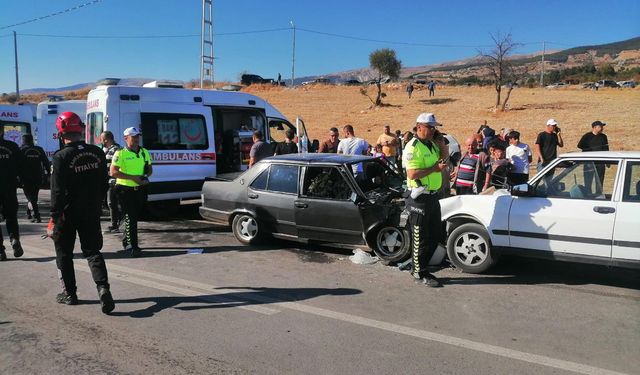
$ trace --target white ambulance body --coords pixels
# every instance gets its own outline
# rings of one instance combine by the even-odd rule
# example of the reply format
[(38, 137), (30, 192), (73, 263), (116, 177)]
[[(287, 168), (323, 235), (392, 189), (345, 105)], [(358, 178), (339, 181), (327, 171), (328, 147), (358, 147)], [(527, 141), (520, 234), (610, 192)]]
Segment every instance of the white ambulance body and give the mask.
[(142, 144), (150, 153), (154, 171), (148, 189), (150, 201), (199, 198), (204, 180), (222, 173), (238, 172), (247, 169), (249, 151), (252, 144), (251, 135), (253, 130), (262, 130), (267, 142), (283, 141), (287, 129), (297, 129), (276, 109), (263, 99), (249, 93), (163, 87), (157, 83), (151, 83), (150, 87), (128, 86), (99, 86), (89, 92), (87, 100), (87, 143), (100, 144), (99, 134), (107, 129), (114, 134), (116, 142), (124, 146), (123, 131), (130, 126), (140, 127), (142, 134)]
[(61, 113), (69, 111), (77, 114), (84, 121), (86, 114), (86, 100), (65, 100), (61, 101), (45, 101), (38, 104), (37, 109), (37, 122), (35, 127), (34, 136), (38, 145), (44, 149), (49, 159), (51, 159), (53, 155), (60, 147), (57, 135), (56, 122), (57, 118)]
[(22, 135), (27, 134), (32, 134), (34, 126), (34, 116), (30, 106), (18, 105), (0, 105), (0, 126), (4, 128), (4, 139), (12, 141), (16, 143), (20, 146), (22, 145)]

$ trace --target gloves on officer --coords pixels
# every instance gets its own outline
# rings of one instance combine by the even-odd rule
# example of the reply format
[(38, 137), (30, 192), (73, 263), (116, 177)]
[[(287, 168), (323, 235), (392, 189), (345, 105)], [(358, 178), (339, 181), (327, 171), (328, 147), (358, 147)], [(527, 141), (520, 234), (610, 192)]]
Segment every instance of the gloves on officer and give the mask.
[(47, 228), (47, 237), (51, 238), (53, 241), (57, 241), (60, 237), (62, 233), (62, 230), (64, 221), (64, 217), (62, 217), (55, 220), (52, 218), (49, 220)]

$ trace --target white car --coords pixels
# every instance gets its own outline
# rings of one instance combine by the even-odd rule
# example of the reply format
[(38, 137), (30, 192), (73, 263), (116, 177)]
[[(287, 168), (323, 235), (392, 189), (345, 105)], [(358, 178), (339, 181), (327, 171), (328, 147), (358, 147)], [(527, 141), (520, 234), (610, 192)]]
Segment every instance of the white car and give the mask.
[(455, 266), (468, 273), (479, 273), (485, 271), (495, 264), (501, 254), (511, 254), (567, 261), (640, 269), (640, 151), (626, 152), (594, 152), (570, 153), (561, 155), (526, 184), (514, 186), (511, 192), (504, 189), (497, 190), (491, 194), (455, 196), (441, 200), (442, 217), (446, 224), (448, 238), (446, 244), (448, 257)]

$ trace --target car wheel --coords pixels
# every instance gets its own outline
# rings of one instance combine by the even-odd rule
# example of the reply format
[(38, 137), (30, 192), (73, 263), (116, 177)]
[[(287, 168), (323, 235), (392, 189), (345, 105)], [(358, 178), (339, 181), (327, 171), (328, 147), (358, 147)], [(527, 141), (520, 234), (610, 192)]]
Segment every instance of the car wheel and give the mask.
[(406, 260), (410, 255), (410, 248), (408, 232), (396, 227), (388, 226), (390, 227), (384, 227), (377, 232), (373, 249), (375, 254), (382, 259), (389, 262), (400, 262)]
[(239, 214), (234, 217), (232, 224), (232, 230), (234, 235), (237, 239), (240, 242), (247, 245), (250, 244), (255, 244), (259, 242), (262, 236), (262, 229), (259, 224), (256, 218), (251, 215), (247, 214)]
[(458, 268), (468, 273), (481, 273), (487, 270), (497, 262), (497, 256), (493, 252), (488, 234), (486, 230), (482, 225), (475, 223), (468, 223), (460, 226), (453, 230), (448, 238), (447, 245), (447, 252), (449, 260)]

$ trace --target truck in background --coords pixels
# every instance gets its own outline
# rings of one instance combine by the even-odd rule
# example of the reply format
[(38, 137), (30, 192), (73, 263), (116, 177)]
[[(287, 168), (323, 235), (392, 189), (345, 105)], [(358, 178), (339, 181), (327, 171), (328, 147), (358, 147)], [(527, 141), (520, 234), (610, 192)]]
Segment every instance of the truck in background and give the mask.
[(136, 126), (142, 130), (142, 146), (149, 150), (154, 168), (148, 189), (149, 201), (181, 200), (199, 198), (204, 180), (222, 173), (239, 172), (247, 169), (252, 141), (251, 137), (254, 130), (261, 130), (269, 143), (284, 141), (286, 131), (291, 128), (303, 139), (308, 139), (302, 121), (297, 121), (298, 127), (289, 122), (284, 115), (263, 99), (247, 93), (211, 90), (176, 88), (175, 80), (166, 85), (162, 82), (154, 82), (141, 86), (125, 86), (101, 85), (90, 91), (87, 100), (86, 141), (92, 144), (100, 144), (99, 135), (106, 130), (112, 131), (117, 142), (124, 146), (123, 131), (129, 127)]

